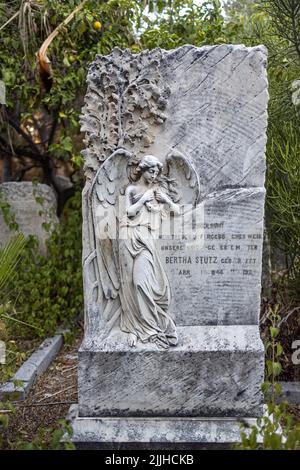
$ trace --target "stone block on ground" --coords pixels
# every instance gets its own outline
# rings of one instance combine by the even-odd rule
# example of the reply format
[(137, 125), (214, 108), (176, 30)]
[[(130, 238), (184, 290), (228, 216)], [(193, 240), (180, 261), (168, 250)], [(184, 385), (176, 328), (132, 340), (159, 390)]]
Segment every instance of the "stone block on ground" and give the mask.
[[(37, 237), (41, 253), (45, 254), (46, 250), (45, 241), (49, 238), (49, 234), (58, 220), (56, 215), (57, 203), (55, 194), (53, 190), (50, 186), (43, 184), (34, 184), (30, 182), (8, 182), (0, 184), (0, 190), (1, 196), (10, 206), (10, 212), (15, 215), (15, 220), (19, 227), (20, 232), (27, 236), (30, 235)], [(1, 211), (0, 212), (0, 246), (4, 246), (12, 237), (15, 233), (10, 230), (5, 221)]]

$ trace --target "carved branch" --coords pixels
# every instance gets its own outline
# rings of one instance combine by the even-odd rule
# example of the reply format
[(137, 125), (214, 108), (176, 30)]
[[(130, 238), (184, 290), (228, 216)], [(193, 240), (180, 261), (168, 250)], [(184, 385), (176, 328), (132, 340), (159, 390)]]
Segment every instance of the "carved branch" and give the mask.
[(163, 112), (167, 104), (167, 99), (169, 95), (169, 89), (162, 83), (159, 68), (163, 53), (159, 50), (136, 55), (127, 51), (123, 53), (117, 48), (108, 56), (103, 57), (98, 56), (90, 68), (87, 79), (88, 89), (81, 117), (82, 131), (86, 133), (85, 138), (86, 149), (82, 152), (85, 159), (85, 171), (87, 179), (92, 179), (100, 164), (118, 148), (123, 147), (135, 153), (142, 154), (154, 142), (155, 127), (161, 125), (167, 117)]

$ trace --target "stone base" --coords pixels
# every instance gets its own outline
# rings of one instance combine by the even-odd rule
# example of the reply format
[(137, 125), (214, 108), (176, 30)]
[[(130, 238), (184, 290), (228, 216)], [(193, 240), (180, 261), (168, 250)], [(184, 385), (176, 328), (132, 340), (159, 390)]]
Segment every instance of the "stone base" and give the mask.
[(257, 326), (247, 325), (223, 326), (190, 326), (178, 327), (179, 344), (167, 350), (158, 349), (153, 343), (138, 344), (136, 348), (131, 348), (127, 343), (127, 335), (116, 328), (106, 339), (94, 337), (84, 341), (79, 351), (79, 373), (78, 377), (79, 393), (79, 416), (98, 417), (159, 417), (211, 417), (257, 417), (263, 414), (263, 400), (261, 392), (264, 370), (264, 351)]
[(143, 449), (147, 450), (158, 449), (171, 450), (225, 448), (231, 448), (233, 444), (240, 442), (240, 427), (242, 423), (249, 426), (256, 424), (256, 418), (163, 418), (126, 418), (108, 417), (104, 418), (96, 417), (78, 417), (78, 405), (72, 405), (69, 412), (68, 419), (73, 431), (71, 439), (78, 449), (105, 449), (109, 450), (134, 449)]

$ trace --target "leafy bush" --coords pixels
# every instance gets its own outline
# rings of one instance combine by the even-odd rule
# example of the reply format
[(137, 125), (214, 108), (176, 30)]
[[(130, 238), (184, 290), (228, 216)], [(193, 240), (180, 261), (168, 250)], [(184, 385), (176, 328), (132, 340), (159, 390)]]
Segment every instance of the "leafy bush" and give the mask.
[[(33, 327), (39, 336), (53, 334), (59, 324), (66, 325), (82, 312), (83, 300), (82, 288), (81, 247), (81, 192), (79, 191), (67, 203), (61, 222), (55, 229), (47, 242), (47, 256), (38, 255), (38, 241), (30, 236), (22, 253), (22, 258), (10, 287), (14, 294), (13, 304), (16, 311), (16, 318), (29, 324)], [(19, 332), (23, 334), (30, 331), (27, 326), (18, 324), (10, 325)]]
[(76, 450), (76, 446), (72, 443), (71, 439), (73, 431), (70, 425), (64, 420), (59, 420), (56, 428), (39, 428), (37, 434), (31, 442), (27, 442), (22, 439), (22, 437), (18, 437), (16, 443), (13, 443), (12, 449), (23, 450)]
[[(270, 136), (267, 155), (268, 165), (267, 192), (267, 221), (270, 239), (272, 245), (276, 250), (277, 254), (283, 253), (286, 260), (287, 275), (291, 286), (299, 299), (300, 290), (299, 286), (300, 282), (300, 187), (299, 183), (300, 177), (300, 138), (299, 133), (291, 123), (283, 125), (281, 130)], [(276, 258), (274, 264), (276, 268)]]
[(256, 425), (252, 425), (248, 431), (244, 428), (241, 433), (241, 443), (236, 446), (236, 449), (241, 450), (257, 450), (261, 449), (266, 450), (300, 450), (300, 423), (297, 424), (291, 415), (287, 411), (287, 404), (283, 404), (275, 405), (269, 404), (266, 412), (263, 417), (259, 418)]
[(256, 420), (256, 424), (250, 426), (250, 428), (244, 424), (241, 427), (241, 442), (234, 447), (239, 450), (256, 450), (260, 449), (269, 450), (291, 450), (300, 449), (300, 423), (295, 420), (288, 410), (288, 403), (276, 403), (282, 392), (280, 384), (277, 381), (282, 369), (281, 363), (281, 359), (284, 352), (281, 344), (278, 339), (280, 332), (279, 326), (281, 318), (279, 314), (279, 305), (276, 305), (267, 312), (266, 318), (269, 322), (269, 327), (266, 329), (264, 339), (266, 354), (266, 380), (262, 385), (262, 389), (268, 402), (264, 415)]

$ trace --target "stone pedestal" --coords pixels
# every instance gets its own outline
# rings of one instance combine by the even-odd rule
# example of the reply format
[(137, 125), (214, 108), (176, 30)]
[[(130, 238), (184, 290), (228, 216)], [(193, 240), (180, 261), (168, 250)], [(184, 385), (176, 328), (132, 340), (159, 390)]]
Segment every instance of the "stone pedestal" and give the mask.
[(153, 344), (138, 344), (134, 350), (128, 346), (126, 335), (118, 329), (114, 330), (106, 341), (99, 339), (86, 339), (79, 350), (79, 416), (116, 417), (212, 417), (222, 417), (226, 416), (239, 417), (254, 417), (262, 415), (262, 403), (261, 384), (264, 372), (263, 347), (256, 327), (251, 325), (239, 326), (187, 326), (178, 328), (179, 342), (178, 346), (165, 350), (160, 350)]

